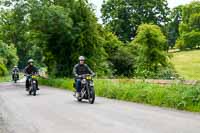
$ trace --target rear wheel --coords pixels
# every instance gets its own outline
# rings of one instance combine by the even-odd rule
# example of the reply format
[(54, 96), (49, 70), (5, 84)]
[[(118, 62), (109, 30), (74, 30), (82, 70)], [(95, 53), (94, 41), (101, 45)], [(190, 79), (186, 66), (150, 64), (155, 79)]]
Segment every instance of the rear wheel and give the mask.
[(95, 92), (94, 87), (91, 87), (90, 90), (90, 92), (88, 96), (89, 102), (91, 104), (93, 104), (95, 100)]

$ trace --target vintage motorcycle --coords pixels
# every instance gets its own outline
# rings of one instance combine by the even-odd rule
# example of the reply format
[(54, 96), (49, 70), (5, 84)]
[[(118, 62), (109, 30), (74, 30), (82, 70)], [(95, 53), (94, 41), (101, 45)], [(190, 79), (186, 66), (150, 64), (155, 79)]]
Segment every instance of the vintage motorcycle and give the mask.
[(15, 71), (13, 73), (13, 79), (14, 83), (17, 83), (17, 80), (19, 80), (18, 77), (18, 73), (19, 72)]
[(37, 96), (36, 95), (36, 93), (38, 89), (37, 88), (37, 79), (38, 75), (34, 74), (30, 74), (32, 75), (25, 75), (28, 77), (29, 81), (29, 90), (28, 88), (29, 95)]
[[(95, 94), (94, 85), (92, 77), (92, 75), (88, 74), (84, 74), (86, 75), (82, 75), (79, 77), (81, 80), (81, 92), (79, 97), (76, 97), (79, 102), (83, 100), (83, 99), (87, 99), (91, 105), (92, 104), (93, 104), (95, 100)], [(74, 88), (76, 88), (75, 83), (74, 84)], [(77, 94), (73, 95), (76, 96), (76, 95)]]

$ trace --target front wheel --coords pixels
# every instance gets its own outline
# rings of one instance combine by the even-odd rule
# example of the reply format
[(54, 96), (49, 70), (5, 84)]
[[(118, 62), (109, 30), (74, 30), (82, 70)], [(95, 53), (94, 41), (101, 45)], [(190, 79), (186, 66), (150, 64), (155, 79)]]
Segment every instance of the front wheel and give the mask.
[(33, 96), (36, 96), (36, 84), (34, 82), (32, 87), (33, 91), (32, 89), (33, 92)]
[(29, 95), (33, 94), (32, 93), (31, 89), (29, 92)]
[(95, 99), (95, 92), (94, 87), (91, 87), (90, 89), (90, 93), (88, 99), (89, 99), (89, 103), (92, 104), (94, 103)]

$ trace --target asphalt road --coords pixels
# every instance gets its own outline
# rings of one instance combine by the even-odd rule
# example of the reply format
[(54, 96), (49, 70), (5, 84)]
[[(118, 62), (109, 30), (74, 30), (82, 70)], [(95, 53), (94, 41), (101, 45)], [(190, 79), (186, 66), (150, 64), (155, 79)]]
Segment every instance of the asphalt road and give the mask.
[(85, 102), (80, 103), (75, 100), (71, 92), (63, 90), (46, 87), (40, 87), (41, 89), (37, 96), (29, 96), (25, 90), (23, 84), (3, 83), (0, 86), (0, 133), (200, 133), (200, 114), (172, 110), (126, 102), (101, 98), (96, 97), (96, 102), (92, 105)]

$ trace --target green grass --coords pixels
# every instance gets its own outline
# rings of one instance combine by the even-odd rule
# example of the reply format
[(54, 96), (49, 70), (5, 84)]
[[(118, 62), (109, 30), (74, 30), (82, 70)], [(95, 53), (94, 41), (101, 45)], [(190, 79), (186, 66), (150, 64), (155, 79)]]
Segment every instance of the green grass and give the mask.
[[(189, 111), (200, 112), (200, 86), (193, 86), (179, 85), (181, 84), (176, 85), (162, 86), (153, 84), (141, 83), (135, 83), (131, 80), (112, 80), (98, 79), (100, 80), (95, 80), (95, 90), (97, 95), (100, 96), (109, 98), (133, 102), (148, 104), (157, 106), (173, 108), (181, 110), (185, 110)], [(72, 86), (73, 82), (73, 79), (40, 79), (40, 83), (42, 84), (65, 89), (74, 90)]]
[(187, 51), (174, 53), (173, 56), (172, 60), (171, 60), (175, 67), (175, 68), (179, 75), (186, 79), (199, 80), (200, 80), (200, 50), (196, 50), (194, 51)]
[(7, 82), (11, 80), (11, 78), (8, 74), (8, 76), (0, 77), (0, 83), (3, 82)]

